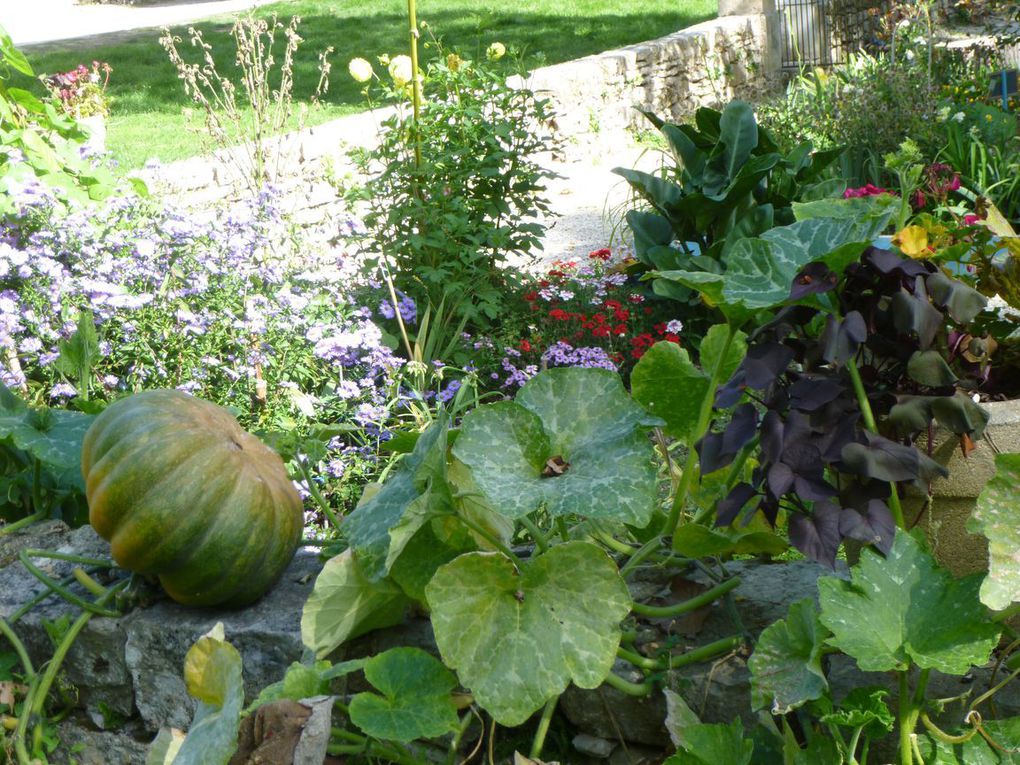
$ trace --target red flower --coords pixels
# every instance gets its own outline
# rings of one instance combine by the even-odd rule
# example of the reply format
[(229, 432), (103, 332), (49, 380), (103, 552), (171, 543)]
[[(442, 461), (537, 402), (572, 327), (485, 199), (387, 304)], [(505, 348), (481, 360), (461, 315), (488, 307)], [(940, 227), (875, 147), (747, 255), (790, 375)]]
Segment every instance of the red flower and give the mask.
[(529, 352), (533, 349), (529, 341), (525, 339), (520, 341), (519, 348), (522, 352)]
[(538, 296), (536, 291), (531, 291), (524, 294), (522, 298), (526, 301), (531, 302), (536, 301)]
[(611, 250), (607, 248), (603, 248), (592, 252), (588, 255), (590, 259), (595, 259), (605, 261), (609, 260), (611, 257)]
[(638, 304), (644, 302), (644, 298), (641, 294), (633, 293), (627, 296), (627, 300), (632, 303)]
[(550, 318), (559, 321), (566, 321), (571, 318), (571, 314), (559, 308), (550, 310), (548, 314)]
[(610, 336), (611, 331), (609, 327), (602, 325), (604, 326), (599, 326), (592, 329), (592, 336), (602, 338)]
[(680, 337), (673, 333), (666, 333), (664, 339), (669, 342), (680, 344)]
[(606, 300), (603, 305), (606, 309), (611, 310), (618, 310), (622, 307), (621, 303), (615, 300)]
[(622, 336), (626, 334), (627, 328), (625, 324), (621, 323), (613, 326), (613, 333), (617, 335)]
[(630, 316), (630, 312), (626, 309), (621, 308), (614, 311), (614, 318), (621, 321), (626, 321)]

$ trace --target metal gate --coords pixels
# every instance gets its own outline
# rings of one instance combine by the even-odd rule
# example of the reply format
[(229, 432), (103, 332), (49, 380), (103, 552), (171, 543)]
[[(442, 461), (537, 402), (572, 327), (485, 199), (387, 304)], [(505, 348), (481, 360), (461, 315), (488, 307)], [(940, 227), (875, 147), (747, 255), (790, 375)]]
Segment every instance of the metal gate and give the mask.
[(783, 69), (796, 69), (802, 66), (825, 67), (845, 63), (848, 54), (877, 42), (882, 18), (891, 5), (891, 0), (776, 0), (781, 20), (783, 43)]

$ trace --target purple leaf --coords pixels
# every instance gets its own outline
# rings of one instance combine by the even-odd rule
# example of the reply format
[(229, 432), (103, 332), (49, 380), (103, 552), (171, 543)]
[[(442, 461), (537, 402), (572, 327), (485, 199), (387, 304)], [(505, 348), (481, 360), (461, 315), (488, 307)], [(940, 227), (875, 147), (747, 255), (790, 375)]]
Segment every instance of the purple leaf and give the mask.
[(808, 558), (834, 570), (836, 554), (842, 539), (839, 529), (840, 508), (832, 502), (818, 503), (810, 515), (798, 513), (790, 516), (789, 523), (789, 535), (791, 544)]
[(867, 544), (872, 544), (884, 554), (888, 554), (894, 541), (896, 526), (888, 506), (881, 500), (873, 499), (868, 502), (866, 509), (862, 512), (852, 508), (845, 508), (839, 516), (839, 532), (843, 537), (857, 540)]

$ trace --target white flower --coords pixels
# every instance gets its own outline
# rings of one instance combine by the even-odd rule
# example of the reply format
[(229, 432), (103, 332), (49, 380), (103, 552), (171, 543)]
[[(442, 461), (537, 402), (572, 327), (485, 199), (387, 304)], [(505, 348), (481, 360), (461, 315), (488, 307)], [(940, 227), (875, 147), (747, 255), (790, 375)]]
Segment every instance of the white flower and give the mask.
[(666, 325), (666, 331), (675, 334), (679, 334), (683, 329), (683, 325), (682, 321), (678, 320), (670, 320)]
[(393, 58), (390, 62), (388, 67), (388, 71), (395, 84), (399, 87), (406, 85), (412, 81), (412, 63), (410, 57), (406, 55), (400, 55)]
[(487, 47), (486, 56), (490, 61), (497, 61), (503, 57), (506, 53), (505, 45), (499, 42), (494, 42)]
[(370, 62), (363, 58), (358, 57), (351, 60), (348, 67), (351, 77), (356, 81), (361, 83), (368, 82), (374, 75), (374, 71)]
[(951, 118), (959, 123), (962, 123), (965, 119), (965, 113), (961, 111), (953, 115)]

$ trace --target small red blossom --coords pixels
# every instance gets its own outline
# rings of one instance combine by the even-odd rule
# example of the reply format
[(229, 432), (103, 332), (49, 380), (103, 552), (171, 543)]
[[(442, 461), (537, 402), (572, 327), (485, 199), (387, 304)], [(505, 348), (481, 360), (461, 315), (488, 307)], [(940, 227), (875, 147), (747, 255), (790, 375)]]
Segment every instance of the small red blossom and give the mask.
[(531, 291), (524, 294), (523, 297), (524, 300), (530, 302), (537, 300), (538, 296), (536, 291)]
[(633, 293), (627, 296), (627, 300), (632, 303), (638, 304), (644, 302), (645, 297), (637, 293)]
[(607, 248), (602, 248), (594, 251), (589, 254), (589, 258), (598, 260), (607, 261), (611, 258), (611, 250)]
[(522, 339), (519, 345), (519, 349), (523, 352), (528, 352), (532, 351), (532, 346), (530, 342), (526, 339)]
[(680, 337), (673, 333), (665, 333), (664, 339), (668, 342), (679, 344), (680, 342)]
[(613, 333), (619, 336), (624, 336), (627, 332), (627, 328), (626, 324), (621, 323), (613, 326)]

